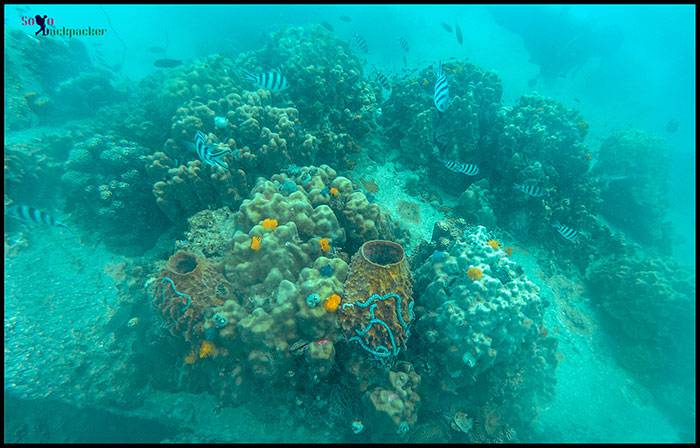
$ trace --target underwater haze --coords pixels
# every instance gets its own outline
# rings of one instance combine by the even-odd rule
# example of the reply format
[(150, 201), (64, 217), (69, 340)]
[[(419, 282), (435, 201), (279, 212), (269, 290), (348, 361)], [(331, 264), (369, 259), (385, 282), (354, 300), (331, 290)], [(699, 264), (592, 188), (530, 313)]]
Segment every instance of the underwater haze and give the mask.
[(4, 88), (4, 442), (9, 443), (343, 443), (695, 443), (695, 430), (695, 5), (5, 5)]

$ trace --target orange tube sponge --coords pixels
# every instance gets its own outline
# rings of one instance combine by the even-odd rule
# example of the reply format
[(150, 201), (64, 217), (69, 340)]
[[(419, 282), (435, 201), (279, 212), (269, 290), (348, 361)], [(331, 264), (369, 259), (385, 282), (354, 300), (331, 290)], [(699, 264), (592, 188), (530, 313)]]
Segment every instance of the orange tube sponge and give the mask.
[(319, 243), (320, 247), (323, 252), (327, 253), (331, 251), (331, 247), (330, 240), (327, 238), (320, 238)]
[(265, 229), (272, 230), (276, 229), (278, 225), (278, 221), (275, 219), (268, 218), (264, 220), (263, 220), (261, 224)]
[(262, 238), (259, 236), (253, 236), (251, 240), (250, 248), (254, 251), (256, 251), (260, 250)]
[(474, 281), (480, 280), (483, 276), (482, 270), (480, 268), (476, 267), (471, 267), (467, 270), (467, 274), (470, 279)]
[(213, 343), (209, 341), (203, 341), (200, 346), (199, 351), (199, 358), (205, 358), (211, 356), (215, 354), (215, 347)]
[(325, 301), (323, 305), (326, 310), (330, 312), (336, 312), (339, 306), (341, 301), (341, 297), (337, 294), (332, 294), (332, 295), (328, 297)]

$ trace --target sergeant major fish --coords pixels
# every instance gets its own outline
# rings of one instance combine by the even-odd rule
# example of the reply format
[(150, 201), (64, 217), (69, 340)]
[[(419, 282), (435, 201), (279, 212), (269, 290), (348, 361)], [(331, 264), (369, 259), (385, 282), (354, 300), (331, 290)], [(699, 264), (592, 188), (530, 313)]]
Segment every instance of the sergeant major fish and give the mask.
[(359, 34), (355, 34), (354, 37), (355, 42), (357, 45), (364, 53), (368, 53), (368, 48), (366, 40), (361, 36)]
[(257, 87), (262, 88), (276, 92), (283, 90), (289, 86), (286, 77), (276, 71), (272, 71), (266, 72), (260, 75), (255, 75), (244, 70), (243, 73), (246, 79), (254, 83)]
[(383, 73), (379, 72), (378, 72), (376, 76), (377, 81), (383, 89), (387, 90), (391, 90), (391, 87), (388, 79)]
[(400, 37), (399, 39), (399, 43), (401, 47), (405, 52), (409, 52), (409, 48), (407, 40), (403, 37)]
[(452, 160), (444, 160), (440, 159), (444, 166), (451, 171), (465, 174), (469, 176), (473, 176), (479, 174), (479, 169), (477, 165), (473, 164), (467, 164)]
[(524, 193), (532, 197), (540, 197), (545, 196), (546, 192), (544, 189), (538, 186), (529, 184), (530, 185), (522, 184), (514, 184), (513, 189)]
[(553, 226), (560, 235), (564, 238), (572, 242), (576, 242), (580, 234), (575, 230), (568, 227), (557, 222)]
[(201, 161), (211, 166), (218, 166), (224, 168), (229, 168), (226, 162), (221, 159), (226, 154), (231, 151), (229, 148), (217, 151), (213, 151), (212, 146), (208, 145), (206, 136), (201, 131), (197, 131), (195, 138), (195, 150)]
[(376, 80), (380, 85), (382, 89), (382, 98), (383, 98), (382, 102), (388, 100), (391, 95), (392, 91), (391, 86), (387, 77), (382, 72), (378, 72), (376, 76)]
[(439, 112), (445, 112), (448, 106), (449, 99), (449, 95), (448, 84), (447, 79), (442, 69), (442, 64), (443, 63), (439, 62), (436, 72), (437, 79), (436, 80), (434, 90), (434, 103), (436, 107)]
[(66, 225), (57, 220), (52, 216), (45, 212), (26, 205), (13, 205), (8, 207), (7, 211), (8, 215), (21, 221), (36, 224), (42, 224), (54, 227), (62, 227), (72, 232), (72, 230)]

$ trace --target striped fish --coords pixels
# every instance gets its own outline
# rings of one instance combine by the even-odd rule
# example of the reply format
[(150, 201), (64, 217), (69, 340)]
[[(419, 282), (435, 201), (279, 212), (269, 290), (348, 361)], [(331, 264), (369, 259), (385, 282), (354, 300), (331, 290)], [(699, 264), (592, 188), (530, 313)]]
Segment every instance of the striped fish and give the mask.
[(244, 70), (243, 73), (246, 79), (254, 83), (257, 87), (262, 88), (276, 92), (283, 90), (289, 86), (286, 77), (277, 71), (269, 71), (259, 75), (252, 74)]
[(383, 89), (387, 90), (391, 90), (391, 87), (388, 79), (383, 73), (379, 72), (378, 72), (376, 76), (376, 79)]
[(513, 188), (518, 191), (522, 192), (532, 197), (540, 197), (545, 196), (546, 192), (544, 189), (538, 186), (529, 184), (530, 185), (522, 184), (514, 184)]
[(570, 228), (557, 222), (553, 226), (562, 237), (572, 242), (576, 242), (579, 236), (579, 233), (573, 229)]
[(195, 150), (201, 161), (211, 166), (218, 166), (224, 168), (229, 168), (226, 162), (221, 158), (231, 150), (227, 148), (217, 151), (213, 151), (211, 146), (207, 144), (207, 138), (201, 131), (197, 131), (195, 138)]
[(72, 231), (69, 227), (57, 220), (52, 216), (45, 212), (26, 205), (13, 205), (8, 207), (7, 211), (8, 215), (24, 222), (36, 224), (42, 224), (54, 227), (62, 227), (67, 229), (72, 232)]
[(447, 79), (442, 69), (442, 64), (443, 63), (439, 62), (436, 72), (437, 79), (436, 80), (434, 90), (434, 103), (436, 107), (439, 112), (443, 112), (447, 109), (449, 100), (449, 96), (448, 85)]
[(405, 52), (409, 52), (409, 48), (408, 43), (405, 38), (401, 37), (399, 39), (399, 43), (401, 47)]
[(368, 47), (366, 42), (364, 38), (357, 34), (355, 34), (354, 37), (355, 42), (360, 49), (365, 53), (368, 53)]
[(452, 160), (440, 160), (444, 165), (448, 169), (453, 172), (462, 173), (471, 176), (477, 175), (479, 173), (479, 169), (477, 165), (473, 164), (467, 164)]

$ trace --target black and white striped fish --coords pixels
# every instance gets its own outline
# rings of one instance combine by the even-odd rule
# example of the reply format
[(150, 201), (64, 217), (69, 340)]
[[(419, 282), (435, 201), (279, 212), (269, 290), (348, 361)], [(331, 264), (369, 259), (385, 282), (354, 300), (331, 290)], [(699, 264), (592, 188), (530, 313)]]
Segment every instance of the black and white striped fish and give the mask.
[(477, 165), (473, 164), (467, 164), (452, 160), (444, 160), (440, 160), (444, 165), (445, 167), (451, 171), (465, 174), (469, 176), (473, 176), (479, 174), (479, 169)]
[(564, 238), (572, 242), (576, 242), (580, 234), (575, 230), (568, 227), (557, 222), (553, 226), (560, 235)]
[(364, 53), (368, 53), (368, 48), (366, 40), (361, 36), (359, 34), (355, 34), (354, 37), (355, 42), (357, 45)]
[(434, 103), (436, 107), (439, 112), (443, 112), (447, 109), (449, 100), (449, 96), (448, 85), (447, 79), (442, 69), (442, 64), (443, 63), (439, 62), (436, 72), (437, 79), (436, 80), (434, 90)]
[(399, 43), (401, 47), (405, 52), (409, 52), (409, 47), (408, 43), (404, 37), (400, 37), (399, 39)]
[(36, 224), (42, 224), (54, 227), (62, 227), (67, 229), (72, 232), (72, 231), (69, 227), (57, 220), (51, 215), (45, 212), (26, 205), (12, 205), (7, 208), (7, 213), (8, 215), (24, 222)]
[(212, 147), (207, 144), (207, 138), (201, 131), (197, 131), (195, 138), (195, 150), (201, 161), (211, 166), (218, 166), (224, 168), (229, 168), (226, 162), (222, 160), (223, 156), (231, 150), (227, 148), (215, 152)]
[(541, 197), (546, 195), (546, 191), (542, 188), (536, 185), (528, 184), (514, 184), (513, 189), (522, 192), (532, 197)]
[(269, 71), (259, 75), (252, 74), (244, 70), (243, 73), (246, 79), (254, 83), (257, 87), (262, 88), (276, 92), (283, 90), (288, 87), (288, 83), (286, 77), (282, 75), (279, 71)]
[(387, 90), (391, 90), (391, 86), (389, 81), (387, 77), (382, 73), (378, 72), (376, 76), (377, 81), (383, 89)]

